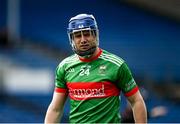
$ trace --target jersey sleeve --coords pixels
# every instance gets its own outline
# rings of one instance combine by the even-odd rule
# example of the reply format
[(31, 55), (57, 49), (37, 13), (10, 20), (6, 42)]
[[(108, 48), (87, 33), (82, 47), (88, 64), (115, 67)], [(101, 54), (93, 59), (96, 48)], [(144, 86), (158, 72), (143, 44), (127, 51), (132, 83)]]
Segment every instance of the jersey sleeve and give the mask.
[(130, 96), (134, 94), (138, 91), (138, 87), (132, 75), (130, 70), (125, 62), (120, 66), (120, 67), (118, 71), (118, 81), (119, 79), (118, 84), (119, 88), (120, 88), (126, 97)]
[(59, 67), (56, 68), (55, 75), (55, 92), (62, 93), (66, 93), (67, 92), (66, 81), (64, 79), (65, 75), (65, 71), (62, 65), (61, 64), (57, 66)]

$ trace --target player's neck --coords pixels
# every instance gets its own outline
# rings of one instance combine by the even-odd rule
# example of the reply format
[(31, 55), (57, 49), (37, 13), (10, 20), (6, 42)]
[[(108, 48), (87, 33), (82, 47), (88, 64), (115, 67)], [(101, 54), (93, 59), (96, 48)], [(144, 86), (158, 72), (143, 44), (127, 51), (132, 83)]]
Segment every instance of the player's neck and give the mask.
[(95, 51), (92, 55), (84, 57), (80, 56), (78, 57), (82, 60), (93, 60), (93, 58), (96, 58), (96, 55), (97, 57), (101, 50), (98, 46)]

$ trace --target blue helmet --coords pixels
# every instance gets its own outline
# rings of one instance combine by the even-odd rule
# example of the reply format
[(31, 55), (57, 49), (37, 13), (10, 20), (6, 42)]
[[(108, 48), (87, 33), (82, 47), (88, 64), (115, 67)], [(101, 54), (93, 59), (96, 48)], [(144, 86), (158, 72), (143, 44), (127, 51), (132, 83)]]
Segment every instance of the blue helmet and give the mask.
[[(67, 30), (68, 35), (70, 43), (72, 47), (72, 50), (76, 53), (81, 56), (90, 55), (96, 50), (96, 48), (99, 44), (99, 36), (97, 23), (93, 15), (85, 14), (80, 14), (76, 16), (71, 18), (69, 21), (68, 27)], [(82, 30), (93, 30), (96, 36), (96, 44), (95, 48), (89, 49), (91, 50), (83, 51), (85, 52), (79, 51), (77, 50), (75, 45), (73, 41), (72, 34), (77, 31), (81, 31)]]

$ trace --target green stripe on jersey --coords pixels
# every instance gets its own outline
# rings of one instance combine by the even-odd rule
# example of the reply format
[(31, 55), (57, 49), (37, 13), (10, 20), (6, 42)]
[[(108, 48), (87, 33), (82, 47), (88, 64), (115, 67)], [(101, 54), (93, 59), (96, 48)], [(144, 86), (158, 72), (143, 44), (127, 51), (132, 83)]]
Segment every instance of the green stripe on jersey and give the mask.
[(111, 62), (119, 67), (123, 64), (124, 60), (123, 60), (120, 58), (112, 54), (108, 53), (102, 53), (100, 56), (100, 58), (106, 60), (104, 61), (108, 61)]

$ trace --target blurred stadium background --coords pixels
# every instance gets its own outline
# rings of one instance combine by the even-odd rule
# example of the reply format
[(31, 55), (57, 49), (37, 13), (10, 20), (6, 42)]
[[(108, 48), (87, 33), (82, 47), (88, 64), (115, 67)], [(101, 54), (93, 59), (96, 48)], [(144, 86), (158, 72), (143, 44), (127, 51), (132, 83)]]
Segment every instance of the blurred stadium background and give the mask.
[[(125, 59), (131, 69), (134, 76), (139, 86), (145, 89), (144, 95), (146, 98), (146, 104), (149, 112), (153, 113), (155, 106), (163, 106), (165, 109), (162, 115), (155, 114), (150, 117), (148, 122), (180, 122), (180, 53), (180, 0), (90, 0), (80, 0), (76, 1), (72, 0), (0, 0), (0, 123), (11, 122), (18, 123), (22, 122), (29, 123), (29, 122), (36, 123), (43, 122), (47, 108), (51, 100), (54, 87), (54, 72), (56, 67), (61, 60), (72, 53), (66, 32), (66, 28), (70, 17), (80, 13), (91, 13), (96, 17), (100, 32), (100, 47), (110, 51)], [(68, 122), (69, 102), (67, 101), (64, 112), (63, 118), (61, 122)], [(125, 110), (126, 102), (122, 102), (122, 108), (121, 113)], [(161, 111), (159, 108), (156, 113)]]

